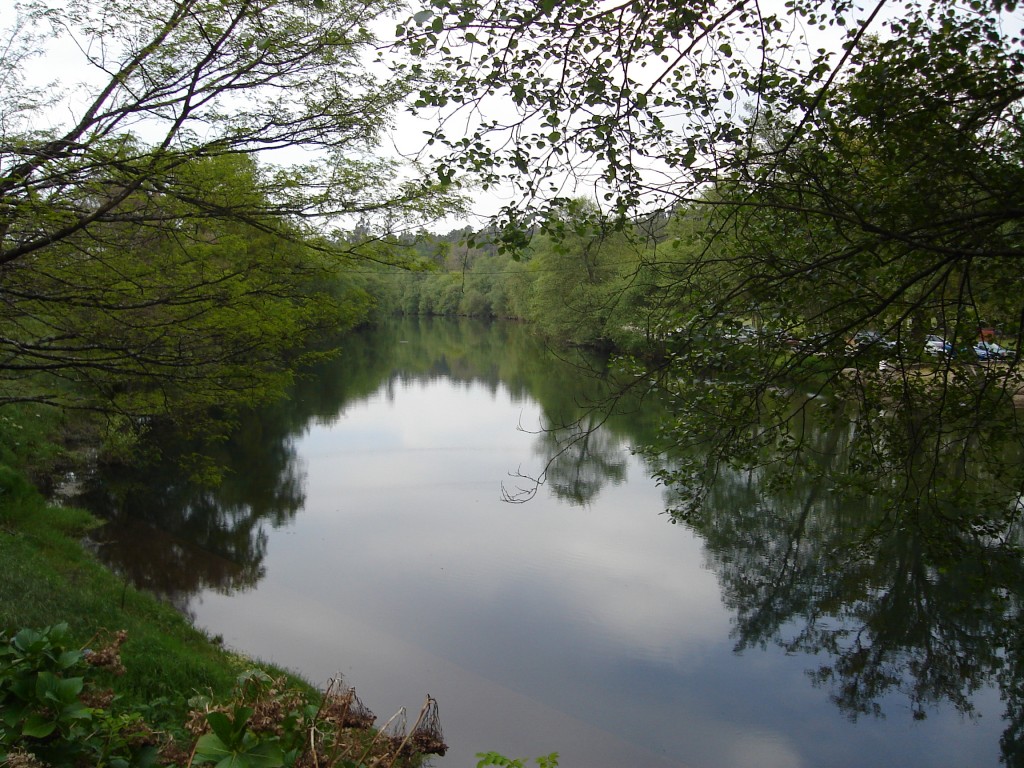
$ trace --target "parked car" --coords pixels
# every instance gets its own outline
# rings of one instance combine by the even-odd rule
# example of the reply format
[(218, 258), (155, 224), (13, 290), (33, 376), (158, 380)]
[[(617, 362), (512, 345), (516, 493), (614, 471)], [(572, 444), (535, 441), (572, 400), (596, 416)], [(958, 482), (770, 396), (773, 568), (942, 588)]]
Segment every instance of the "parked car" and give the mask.
[(804, 354), (825, 354), (825, 350), (831, 344), (831, 337), (825, 333), (816, 333), (808, 336), (800, 340), (796, 347), (797, 351)]
[(1008, 360), (1013, 358), (1015, 354), (1012, 350), (1003, 347), (992, 341), (980, 341), (974, 345), (973, 350), (978, 359), (982, 361), (1001, 360)]
[[(784, 331), (767, 328), (756, 328), (747, 324), (736, 329), (724, 332), (721, 336), (728, 340), (743, 344), (757, 344), (766, 345), (777, 344), (781, 345), (790, 344), (791, 336)], [(795, 343), (794, 338), (791, 343)]]
[(895, 351), (897, 347), (897, 342), (886, 338), (880, 332), (867, 330), (869, 331), (858, 331), (847, 343), (848, 347), (855, 352), (861, 352), (869, 349), (876, 352), (886, 352)]
[(748, 343), (756, 341), (760, 333), (754, 326), (744, 325), (738, 329), (729, 333), (725, 334), (726, 338), (741, 343)]
[(934, 335), (929, 335), (925, 337), (924, 350), (927, 354), (938, 357), (951, 357), (953, 354), (953, 345), (940, 336)]

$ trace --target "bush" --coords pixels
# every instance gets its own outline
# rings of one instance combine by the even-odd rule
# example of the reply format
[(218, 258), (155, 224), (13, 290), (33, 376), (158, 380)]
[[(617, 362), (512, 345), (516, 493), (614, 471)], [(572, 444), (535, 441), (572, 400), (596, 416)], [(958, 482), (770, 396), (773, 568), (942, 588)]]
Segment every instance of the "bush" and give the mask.
[(155, 736), (136, 713), (115, 714), (104, 706), (89, 706), (113, 701), (113, 695), (86, 684), (96, 669), (103, 667), (116, 674), (123, 671), (118, 650), (125, 637), (122, 632), (106, 647), (95, 651), (77, 649), (72, 646), (70, 631), (65, 623), (40, 630), (23, 629), (12, 636), (0, 635), (0, 757), (9, 764), (33, 765), (33, 759), (55, 767), (86, 765), (123, 767), (152, 765), (156, 757)]

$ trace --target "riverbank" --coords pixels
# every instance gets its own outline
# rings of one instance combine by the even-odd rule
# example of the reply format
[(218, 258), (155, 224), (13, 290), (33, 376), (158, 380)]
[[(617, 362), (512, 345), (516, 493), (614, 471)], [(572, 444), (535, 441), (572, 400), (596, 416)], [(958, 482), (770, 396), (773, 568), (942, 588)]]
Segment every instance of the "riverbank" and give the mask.
[[(177, 610), (134, 588), (98, 562), (83, 543), (84, 535), (99, 522), (84, 510), (49, 504), (21, 474), (0, 464), (0, 622), (0, 763), (28, 768), (40, 765), (183, 766), (217, 762), (234, 755), (236, 768), (319, 765), (399, 766), (419, 764), (413, 746), (424, 737), (424, 729), (406, 734), (378, 732), (370, 727), (375, 718), (339, 679), (322, 692), (295, 675), (230, 651), (192, 626)], [(430, 747), (443, 748), (438, 727)]]
[(229, 694), (238, 673), (249, 662), (224, 650), (194, 628), (176, 610), (135, 589), (97, 562), (82, 544), (82, 537), (99, 522), (83, 510), (51, 505), (18, 472), (0, 467), (0, 558), (5, 566), (0, 572), (0, 624), (3, 628), (36, 627), (67, 623), (75, 640), (85, 644), (99, 633), (126, 630), (129, 638), (122, 652), (127, 671), (119, 685), (119, 692), (141, 703), (166, 696), (172, 691), (208, 691)]

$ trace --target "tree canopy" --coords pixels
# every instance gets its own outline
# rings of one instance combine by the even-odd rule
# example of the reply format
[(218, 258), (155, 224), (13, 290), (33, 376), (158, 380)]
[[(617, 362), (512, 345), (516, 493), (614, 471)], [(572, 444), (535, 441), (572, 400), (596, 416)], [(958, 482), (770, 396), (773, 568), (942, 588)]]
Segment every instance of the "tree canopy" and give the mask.
[(399, 173), (394, 163), (374, 157), (375, 147), (409, 85), (402, 77), (381, 77), (364, 66), (364, 53), (373, 47), (370, 23), (396, 9), (388, 0), (261, 0), (239, 3), (181, 0), (37, 1), (8, 8), (0, 61), (0, 308), (0, 403), (34, 401), (145, 414), (170, 411), (190, 397), (198, 407), (278, 391), (274, 361), (318, 327), (351, 325), (366, 308), (365, 296), (324, 288), (346, 261), (358, 256), (351, 243), (329, 235), (341, 217), (372, 217), (378, 232), (443, 211), (441, 190)]
[[(896, 102), (912, 103), (919, 119), (944, 111), (943, 122), (978, 129), (1013, 120), (1021, 88), (1020, 18), (1007, 2), (912, 2), (894, 6), (882, 1), (865, 8), (845, 0), (794, 0), (774, 9), (746, 0), (721, 7), (705, 2), (682, 3), (654, 0), (600, 3), (511, 0), (435, 0), (397, 28), (410, 52), (423, 58), (410, 66), (411, 73), (438, 75), (421, 86), (413, 108), (442, 117), (430, 140), (442, 176), (475, 176), (482, 185), (509, 184), (523, 193), (506, 208), (510, 215), (574, 194), (596, 191), (608, 211), (621, 214), (703, 199), (707, 186), (737, 179), (768, 177), (783, 149), (829, 124), (836, 99), (857, 78), (855, 98), (878, 117), (901, 113)], [(765, 152), (756, 128), (770, 124), (789, 126), (774, 155)], [(956, 70), (960, 75), (946, 86), (928, 80)], [(878, 90), (868, 92), (871, 71)]]
[[(719, 462), (748, 466), (783, 460), (806, 465), (813, 449), (800, 438), (799, 421), (808, 399), (827, 394), (859, 405), (835, 417), (854, 419), (848, 480), (856, 490), (887, 488), (895, 508), (952, 505), (964, 526), (1006, 533), (1020, 486), (1016, 467), (1024, 428), (1012, 400), (1021, 387), (1017, 355), (997, 362), (977, 360), (972, 348), (982, 334), (998, 334), (1012, 348), (1024, 337), (1022, 246), (1024, 119), (1024, 21), (1013, 3), (986, 0), (859, 4), (793, 0), (777, 7), (742, 0), (728, 5), (641, 0), (603, 3), (502, 0), (436, 0), (399, 26), (418, 72), (438, 75), (420, 88), (414, 107), (441, 118), (427, 148), (441, 175), (518, 191), (503, 211), (505, 225), (548, 224), (569, 195), (589, 192), (608, 223), (647, 243), (630, 305), (641, 313), (632, 322), (665, 341), (664, 355), (636, 366), (638, 379), (655, 383), (672, 395), (674, 417), (654, 451), (676, 451), (682, 463), (664, 478), (682, 490), (680, 504), (697, 501)], [(992, 472), (987, 499), (965, 499), (958, 478)]]

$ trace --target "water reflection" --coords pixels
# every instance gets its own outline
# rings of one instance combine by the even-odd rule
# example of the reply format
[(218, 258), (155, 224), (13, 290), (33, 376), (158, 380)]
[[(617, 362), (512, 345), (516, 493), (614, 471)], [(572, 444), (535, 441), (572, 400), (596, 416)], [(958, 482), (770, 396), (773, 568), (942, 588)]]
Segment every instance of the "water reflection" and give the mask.
[[(608, 484), (617, 485), (625, 481), (627, 473), (626, 456), (631, 448), (624, 436), (615, 434), (612, 430), (602, 428), (607, 422), (606, 414), (597, 415), (591, 411), (575, 412), (572, 423), (558, 422), (558, 428), (550, 428), (551, 419), (543, 419), (543, 425), (532, 431), (535, 436), (533, 452), (543, 470), (536, 474), (524, 473), (520, 468), (502, 488), (503, 500), (513, 503), (524, 503), (534, 499), (541, 486), (546, 486), (560, 500), (575, 506), (586, 506), (595, 499)], [(595, 409), (601, 410), (601, 405), (595, 404)]]
[(975, 694), (996, 681), (1006, 702), (1006, 729), (1000, 741), (1004, 759), (1013, 766), (1021, 760), (1021, 592), (1024, 576), (1020, 522), (999, 527), (999, 537), (989, 530), (964, 526), (964, 517), (922, 502), (917, 508), (891, 502), (883, 487), (870, 496), (855, 497), (835, 492), (821, 481), (822, 475), (850, 471), (841, 448), (847, 441), (850, 422), (823, 429), (812, 420), (800, 438), (820, 449), (814, 452), (822, 466), (811, 468), (790, 464), (746, 472), (723, 470), (702, 510), (682, 517), (704, 539), (708, 559), (718, 576), (725, 604), (736, 617), (731, 635), (737, 652), (774, 646), (816, 661), (807, 674), (813, 684), (827, 689), (834, 704), (853, 721), (864, 715), (884, 716), (883, 701), (896, 710), (909, 706), (912, 717), (920, 721), (948, 706), (969, 718), (976, 713)]
[(224, 462), (224, 476), (216, 488), (189, 480), (180, 465), (196, 446), (167, 435), (153, 435), (154, 441), (163, 447), (165, 461), (134, 468), (110, 470), (95, 478), (79, 502), (100, 513), (107, 523), (96, 535), (96, 546), (101, 557), (130, 580), (186, 610), (189, 596), (203, 589), (234, 591), (253, 587), (263, 576), (267, 544), (267, 526), (277, 527), (289, 523), (305, 503), (304, 476), (289, 435), (273, 413), (265, 413), (243, 425), (227, 443), (218, 446), (214, 460)]
[[(453, 750), (445, 765), (471, 765), (473, 749), (507, 749), (521, 755), (571, 750), (585, 737), (592, 751), (565, 765), (765, 765), (962, 764), (993, 764), (999, 730), (1008, 764), (1021, 761), (1021, 538), (965, 532), (961, 521), (929, 513), (895, 515), (883, 496), (839, 495), (819, 478), (850, 469), (841, 451), (850, 420), (812, 420), (799, 438), (814, 445), (820, 466), (721, 473), (703, 510), (672, 530), (659, 513), (674, 502), (645, 477), (655, 468), (629, 455), (629, 445), (648, 442), (661, 415), (652, 403), (608, 420), (583, 408), (604, 398), (606, 370), (557, 364), (520, 327), (410, 320), (352, 337), (342, 355), (299, 382), (290, 400), (249, 420), (216, 454), (226, 478), (215, 490), (183, 481), (174, 464), (99, 478), (90, 504), (110, 517), (100, 553), (117, 568), (205, 621), (219, 621), (244, 649), (325, 680), (343, 661), (370, 689), (439, 697)], [(517, 470), (526, 478), (546, 472), (547, 484), (531, 505), (511, 506), (498, 501), (499, 482)], [(1006, 723), (958, 724), (954, 714), (992, 713), (993, 684), (1004, 698)], [(583, 416), (602, 428), (561, 435), (543, 429)], [(196, 449), (164, 438), (161, 447), (170, 459)], [(830, 719), (837, 711), (860, 723), (852, 731)], [(892, 722), (862, 726), (885, 713)], [(484, 734), (507, 742), (470, 742)]]
[[(151, 451), (162, 459), (139, 467), (109, 467), (94, 479), (77, 502), (99, 513), (107, 522), (95, 543), (101, 558), (132, 581), (186, 610), (189, 596), (207, 588), (230, 592), (252, 587), (263, 576), (268, 530), (290, 523), (305, 504), (305, 473), (294, 443), (314, 425), (334, 424), (346, 411), (382, 390), (391, 401), (397, 388), (413, 382), (445, 380), (485, 386), (492, 395), (506, 386), (517, 400), (525, 400), (531, 391), (548, 390), (550, 410), (537, 424), (537, 452), (547, 455), (557, 438), (546, 427), (574, 420), (580, 409), (601, 387), (580, 374), (575, 359), (553, 367), (542, 346), (519, 327), (496, 324), (485, 328), (474, 322), (436, 321), (426, 318), (389, 324), (347, 337), (342, 354), (305, 372), (286, 401), (246, 417), (226, 442), (210, 444), (159, 431), (150, 436)], [(603, 433), (587, 434), (556, 460), (552, 477), (562, 493), (583, 503), (608, 481), (622, 478), (623, 466), (614, 447)], [(214, 486), (201, 477), (194, 481), (183, 468), (194, 462), (215, 467), (222, 477)]]

